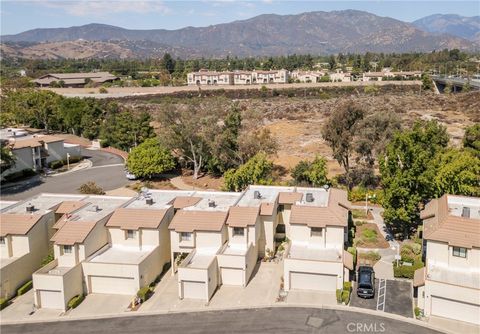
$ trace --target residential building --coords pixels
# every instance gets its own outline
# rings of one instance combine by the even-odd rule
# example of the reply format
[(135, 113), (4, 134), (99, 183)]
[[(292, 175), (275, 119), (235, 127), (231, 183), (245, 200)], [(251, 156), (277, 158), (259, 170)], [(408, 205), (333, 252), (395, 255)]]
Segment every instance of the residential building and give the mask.
[(168, 226), (174, 215), (174, 207), (172, 202), (179, 193), (170, 191), (162, 191), (150, 190), (129, 202), (124, 206), (115, 210), (106, 223), (108, 234), (108, 243), (90, 256), (82, 264), (84, 279), (89, 293), (107, 293), (133, 295), (142, 287), (147, 286), (154, 281), (162, 272), (165, 265), (170, 262), (170, 238)]
[(234, 72), (223, 72), (211, 71), (202, 69), (197, 72), (188, 73), (187, 77), (187, 81), (188, 85), (234, 85)]
[(32, 81), (38, 86), (43, 87), (57, 86), (62, 87), (83, 87), (88, 84), (98, 86), (104, 83), (111, 82), (119, 79), (113, 75), (108, 72), (91, 72), (87, 73), (50, 73), (42, 76)]
[(0, 271), (0, 296), (3, 298), (9, 298), (15, 295), (17, 289), (23, 284), (32, 278), (32, 273), (40, 267), (42, 261), (49, 253), (50, 249), (49, 244), (49, 240), (53, 233), (53, 226), (57, 218), (60, 214), (59, 210), (59, 205), (66, 200), (76, 200), (84, 196), (68, 195), (42, 194), (24, 201), (13, 203), (6, 203), (2, 202), (2, 207), (0, 217), (0, 254), (1, 258)]
[(340, 70), (336, 70), (338, 71), (329, 74), (330, 81), (333, 82), (348, 82), (352, 81), (351, 77), (351, 73), (348, 72), (344, 73), (344, 72)]
[(254, 78), (256, 83), (260, 84), (277, 83), (288, 83), (289, 75), (289, 71), (285, 70), (286, 69), (283, 69), (279, 70), (271, 70), (267, 71), (259, 70), (255, 70), (252, 72), (253, 78)]
[(371, 81), (382, 81), (386, 74), (385, 72), (372, 72), (368, 71), (370, 72), (364, 72), (362, 76), (362, 81), (366, 82)]
[(55, 136), (47, 135), (40, 135), (34, 136), (11, 137), (2, 140), (8, 140), (8, 144), (15, 159), (15, 164), (10, 168), (6, 170), (1, 174), (2, 178), (10, 174), (27, 169), (38, 171), (48, 166), (51, 162), (59, 160), (67, 160), (67, 153), (69, 153), (71, 157), (75, 156), (78, 157), (81, 153), (79, 145), (66, 144), (63, 139)]
[(425, 254), (425, 267), (417, 270), (414, 279), (414, 286), (417, 290), (418, 307), (423, 309), (425, 317), (437, 316), (480, 325), (480, 198), (448, 195), (430, 201), (421, 213), (421, 219), (423, 219), (423, 234)]
[(130, 197), (96, 196), (89, 196), (74, 204), (69, 202), (67, 206), (75, 210), (63, 215), (55, 225), (57, 230), (51, 239), (53, 242), (54, 260), (35, 272), (33, 276), (34, 302), (36, 307), (66, 310), (68, 302), (72, 297), (91, 291), (91, 281), (85, 282), (82, 267), (82, 262), (107, 244), (109, 239), (105, 225), (114, 211), (132, 200)]
[(303, 83), (313, 83), (320, 82), (320, 80), (325, 74), (324, 72), (316, 71), (295, 71), (290, 73), (290, 77), (294, 80)]
[(352, 256), (343, 250), (347, 237), (347, 229), (350, 209), (346, 191), (335, 189), (326, 190), (321, 188), (296, 188), (296, 191), (283, 196), (285, 205), (289, 205), (289, 217), (287, 225), (287, 236), (290, 241), (284, 261), (284, 289), (288, 291), (293, 289), (312, 290), (335, 293), (336, 289), (341, 289), (344, 282), (349, 280), (350, 270), (354, 270)]
[(217, 256), (228, 239), (228, 232), (226, 224), (229, 209), (236, 204), (241, 196), (241, 193), (218, 192), (195, 192), (189, 200), (182, 199), (182, 202), (189, 202), (178, 210), (169, 226), (172, 257), (172, 274), (177, 270), (179, 294), (180, 299), (186, 298), (201, 299), (209, 301), (217, 287), (221, 284)]
[(256, 84), (257, 82), (256, 83), (257, 78), (253, 74), (253, 72), (249, 71), (234, 71), (234, 84), (237, 85), (245, 85)]

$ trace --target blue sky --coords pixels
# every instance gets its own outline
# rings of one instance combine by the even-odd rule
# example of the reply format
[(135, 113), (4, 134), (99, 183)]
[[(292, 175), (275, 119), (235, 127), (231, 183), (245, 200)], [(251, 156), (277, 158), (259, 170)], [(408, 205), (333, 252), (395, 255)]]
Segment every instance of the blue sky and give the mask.
[(35, 28), (67, 27), (92, 23), (104, 23), (132, 29), (176, 29), (188, 26), (205, 26), (245, 19), (258, 15), (267, 13), (284, 14), (295, 14), (310, 11), (327, 11), (349, 9), (364, 10), (382, 16), (387, 16), (406, 21), (412, 21), (425, 16), (437, 13), (447, 14), (448, 13), (469, 16), (480, 15), (480, 5), (478, 1), (393, 1), (389, 0), (367, 1), (287, 1), (272, 0), (240, 1), (225, 0), (213, 1), (202, 0), (192, 1), (183, 1), (99, 0), (0, 0), (1, 34), (12, 34)]

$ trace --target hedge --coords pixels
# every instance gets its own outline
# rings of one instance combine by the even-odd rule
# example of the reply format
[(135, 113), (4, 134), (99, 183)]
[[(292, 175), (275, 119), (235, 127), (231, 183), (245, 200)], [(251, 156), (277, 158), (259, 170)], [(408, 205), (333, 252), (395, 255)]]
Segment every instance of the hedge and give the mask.
[(9, 174), (4, 177), (5, 181), (11, 182), (16, 181), (20, 179), (22, 179), (26, 177), (32, 176), (36, 174), (32, 169), (25, 169), (18, 172), (13, 173)]
[(340, 304), (342, 301), (342, 289), (337, 289), (336, 292), (336, 298), (338, 303)]
[(342, 295), (342, 302), (346, 305), (348, 305), (350, 298), (350, 291), (346, 290), (343, 290)]
[(352, 288), (352, 283), (349, 281), (345, 282), (343, 284), (343, 290), (351, 292)]
[(404, 278), (413, 279), (414, 277), (414, 272), (418, 269), (423, 267), (424, 266), (423, 262), (416, 260), (418, 261), (414, 262), (412, 266), (407, 266), (399, 265), (401, 266), (396, 266), (396, 261), (392, 262), (394, 263), (393, 270), (394, 268), (394, 277), (400, 278)]
[(28, 291), (33, 287), (33, 282), (34, 281), (30, 280), (22, 286), (17, 290), (17, 295), (19, 296), (24, 294)]
[(58, 160), (57, 161), (53, 161), (48, 164), (49, 168), (53, 169), (57, 169), (62, 167), (64, 165), (63, 162), (64, 161)]
[(71, 298), (67, 305), (69, 309), (73, 309), (77, 307), (84, 299), (85, 298), (83, 294), (75, 296), (72, 298)]
[(138, 297), (141, 299), (142, 303), (149, 299), (149, 298), (151, 295), (151, 291), (149, 286), (145, 286), (141, 288), (140, 288), (137, 293), (137, 297)]
[(5, 298), (0, 298), (0, 310), (4, 309), (6, 307), (10, 304), (9, 300)]

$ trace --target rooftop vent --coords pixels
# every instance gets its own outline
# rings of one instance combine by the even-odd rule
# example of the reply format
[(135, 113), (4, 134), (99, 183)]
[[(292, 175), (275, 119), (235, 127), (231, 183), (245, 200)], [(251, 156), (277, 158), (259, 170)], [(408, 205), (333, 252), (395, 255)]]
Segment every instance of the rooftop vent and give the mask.
[(462, 210), (462, 214), (461, 216), (465, 218), (470, 218), (470, 208), (468, 207), (463, 207)]
[(327, 184), (326, 184), (322, 186), (324, 187), (323, 188), (326, 190), (327, 190), (331, 187)]
[(90, 209), (89, 211), (94, 212), (100, 211), (99, 210), (99, 209), (98, 205), (93, 205)]
[(216, 207), (216, 205), (215, 201), (211, 200), (208, 201), (208, 206), (211, 207)]
[(30, 212), (30, 213), (35, 211), (35, 209), (34, 205), (31, 204), (31, 203), (28, 203), (27, 207), (26, 205), (26, 212)]
[(261, 195), (259, 191), (255, 190), (254, 193), (254, 199), (261, 199)]
[(311, 193), (306, 193), (306, 202), (312, 202), (314, 201), (313, 194)]
[(153, 198), (147, 198), (146, 200), (146, 204), (149, 205), (153, 205)]

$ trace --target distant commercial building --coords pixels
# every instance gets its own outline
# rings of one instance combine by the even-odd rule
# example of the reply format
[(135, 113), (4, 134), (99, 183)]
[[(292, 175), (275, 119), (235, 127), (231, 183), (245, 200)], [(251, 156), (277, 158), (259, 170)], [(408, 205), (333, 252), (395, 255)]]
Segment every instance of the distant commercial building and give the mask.
[(111, 82), (119, 79), (113, 75), (108, 72), (91, 72), (87, 73), (50, 73), (42, 76), (32, 81), (38, 86), (43, 87), (57, 86), (66, 87), (83, 87), (88, 84), (91, 84), (95, 86), (98, 86), (104, 83)]

